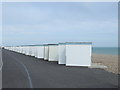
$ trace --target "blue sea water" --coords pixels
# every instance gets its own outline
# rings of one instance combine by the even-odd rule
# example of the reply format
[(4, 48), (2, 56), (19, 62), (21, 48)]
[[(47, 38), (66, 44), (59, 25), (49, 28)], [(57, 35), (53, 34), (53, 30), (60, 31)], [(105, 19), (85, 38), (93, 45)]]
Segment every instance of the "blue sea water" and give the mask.
[(92, 49), (92, 53), (99, 54), (103, 54), (114, 55), (118, 55), (118, 48), (116, 47), (93, 47)]

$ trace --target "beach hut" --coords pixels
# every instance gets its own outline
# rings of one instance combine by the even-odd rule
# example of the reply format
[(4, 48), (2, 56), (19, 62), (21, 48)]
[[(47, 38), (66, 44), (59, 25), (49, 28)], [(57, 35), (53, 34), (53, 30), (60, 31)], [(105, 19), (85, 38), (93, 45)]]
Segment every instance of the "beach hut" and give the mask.
[(66, 43), (59, 43), (58, 50), (59, 57), (58, 62), (58, 64), (66, 64)]
[(47, 44), (45, 44), (44, 47), (44, 60), (48, 60), (49, 59), (48, 55), (49, 57), (49, 48)]
[(49, 53), (48, 56), (48, 61), (58, 61), (58, 44), (48, 44)]
[(21, 48), (21, 53), (24, 54), (25, 52), (23, 45)]
[(32, 56), (32, 46), (29, 45), (29, 55)]
[(22, 46), (20, 46), (19, 49), (20, 49), (20, 53), (22, 53)]
[(18, 46), (16, 46), (15, 52), (18, 52)]
[(37, 46), (36, 47), (36, 58), (44, 59), (44, 45), (39, 45)]
[(17, 52), (20, 53), (20, 46), (17, 47)]
[(32, 50), (30, 45), (28, 45), (27, 48), (27, 55), (31, 56), (32, 54)]
[(37, 52), (36, 46), (32, 45), (31, 47), (30, 45), (31, 54), (30, 55), (35, 57)]
[(13, 45), (11, 48), (11, 51), (13, 51)]
[(91, 53), (92, 43), (90, 42), (67, 42), (66, 45), (66, 66), (91, 66)]
[(15, 47), (13, 47), (12, 51), (16, 52), (15, 51)]
[(25, 54), (25, 46), (22, 46), (22, 54)]
[(34, 48), (34, 57), (38, 58), (37, 57), (37, 50), (38, 48), (37, 47), (39, 46), (35, 45)]
[(25, 46), (22, 46), (23, 55), (24, 54), (26, 53)]
[(29, 55), (29, 46), (25, 46), (25, 55)]

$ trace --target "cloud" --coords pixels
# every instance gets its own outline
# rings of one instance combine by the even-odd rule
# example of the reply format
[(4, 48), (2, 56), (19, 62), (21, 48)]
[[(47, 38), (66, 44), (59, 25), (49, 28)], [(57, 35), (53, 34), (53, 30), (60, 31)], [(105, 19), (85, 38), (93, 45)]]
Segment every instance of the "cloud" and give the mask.
[[(100, 46), (108, 46), (112, 45), (115, 46), (114, 43), (117, 45), (117, 21), (117, 3), (4, 3), (3, 6), (3, 11), (4, 9), (3, 16), (3, 36), (4, 44), (20, 44), (41, 43), (54, 43), (70, 41), (91, 41), (95, 42), (95, 45), (99, 45), (100, 44), (97, 44), (101, 42)], [(111, 41), (111, 44), (107, 44), (110, 43)]]

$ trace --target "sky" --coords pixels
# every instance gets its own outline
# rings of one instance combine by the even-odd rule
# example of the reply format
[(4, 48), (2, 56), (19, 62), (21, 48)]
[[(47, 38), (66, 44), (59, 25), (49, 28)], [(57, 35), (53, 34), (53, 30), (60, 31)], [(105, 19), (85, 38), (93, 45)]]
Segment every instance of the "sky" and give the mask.
[(0, 47), (2, 44), (2, 3), (0, 1)]
[(118, 3), (116, 2), (87, 2), (60, 2), (57, 3), (53, 2), (5, 2), (2, 4), (2, 8), (3, 22), (2, 20), (3, 27), (3, 31), (2, 36), (3, 34), (2, 41), (3, 45), (8, 46), (22, 45), (41, 44), (49, 43), (70, 42), (92, 42), (94, 47), (116, 47), (118, 44)]

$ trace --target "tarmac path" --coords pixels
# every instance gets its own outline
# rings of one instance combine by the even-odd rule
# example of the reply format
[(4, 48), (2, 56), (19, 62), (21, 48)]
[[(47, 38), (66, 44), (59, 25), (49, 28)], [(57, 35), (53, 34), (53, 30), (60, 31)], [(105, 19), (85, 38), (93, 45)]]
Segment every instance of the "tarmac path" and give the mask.
[(58, 65), (57, 62), (51, 62), (45, 61), (41, 59), (37, 59), (33, 57), (29, 56), (28, 56), (14, 52), (3, 49), (2, 52), (3, 67), (2, 70), (2, 87), (5, 88), (117, 88), (118, 86), (118, 75), (111, 73), (105, 71), (101, 69), (94, 69), (79, 67), (67, 67), (64, 65)]
[(3, 66), (2, 57), (2, 50), (0, 46), (0, 89), (2, 89), (2, 64)]

